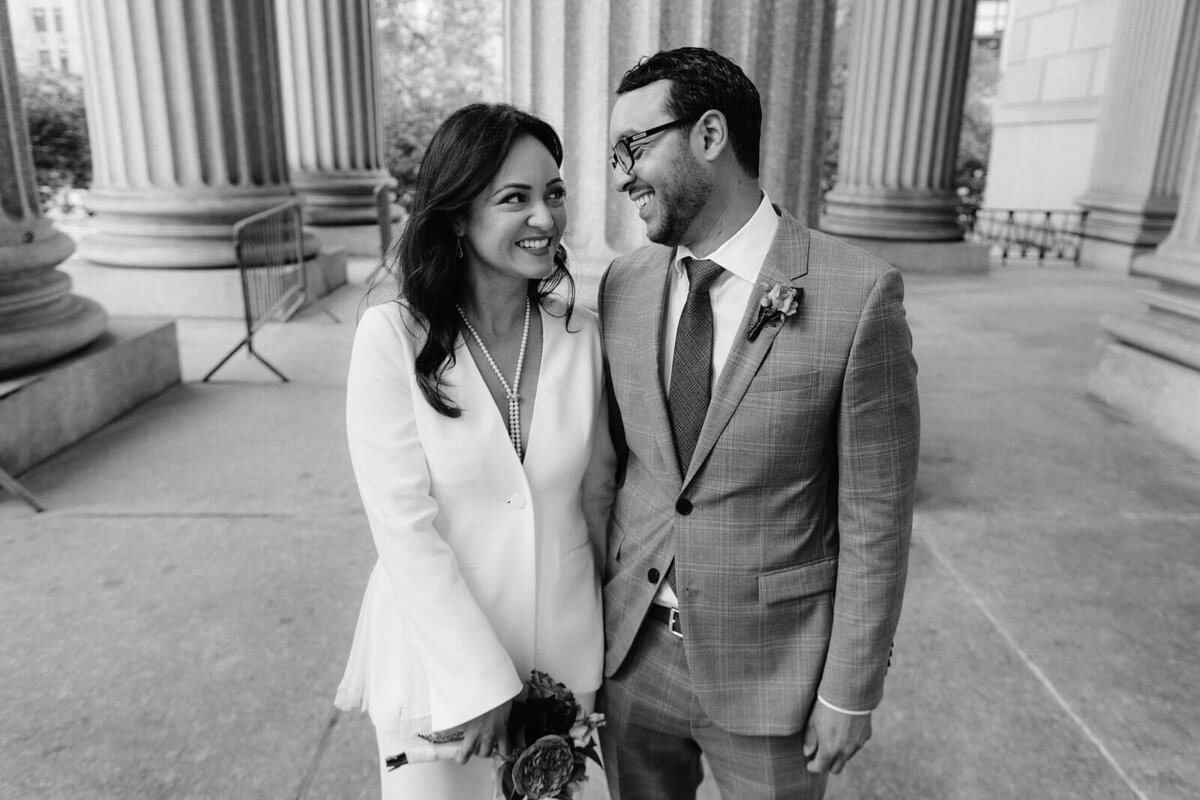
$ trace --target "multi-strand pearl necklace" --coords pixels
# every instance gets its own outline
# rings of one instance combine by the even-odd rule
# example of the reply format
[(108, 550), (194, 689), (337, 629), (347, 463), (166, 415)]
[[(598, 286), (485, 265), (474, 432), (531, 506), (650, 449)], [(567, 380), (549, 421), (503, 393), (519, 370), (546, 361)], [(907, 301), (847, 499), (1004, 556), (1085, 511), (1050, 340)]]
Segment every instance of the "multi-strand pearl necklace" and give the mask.
[(526, 296), (523, 330), (515, 376), (510, 387), (482, 339), (467, 317), (461, 306), (456, 305), (458, 312), (504, 389), (508, 404), (508, 430), (511, 441), (520, 459), (524, 456), (521, 441), (520, 398), (519, 391), (529, 334), (531, 307), (531, 301)]

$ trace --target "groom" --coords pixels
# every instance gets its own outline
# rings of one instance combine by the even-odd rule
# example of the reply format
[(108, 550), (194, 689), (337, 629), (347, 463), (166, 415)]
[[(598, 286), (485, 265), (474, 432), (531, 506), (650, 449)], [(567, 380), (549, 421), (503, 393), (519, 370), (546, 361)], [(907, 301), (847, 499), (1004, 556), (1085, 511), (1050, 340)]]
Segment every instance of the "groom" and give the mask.
[(647, 58), (625, 73), (609, 124), (613, 184), (634, 203), (653, 243), (613, 261), (600, 287), (600, 310), (611, 383), (614, 434), (626, 462), (611, 522), (604, 591), (606, 620), (605, 769), (615, 798), (695, 798), (703, 753), (725, 798), (821, 798), (829, 772), (837, 773), (871, 735), (871, 712), (880, 700), (905, 582), (919, 439), (916, 375), (899, 271), (861, 251), (804, 226), (771, 203), (757, 183), (761, 113), (758, 91), (737, 65), (709, 49), (681, 48)]

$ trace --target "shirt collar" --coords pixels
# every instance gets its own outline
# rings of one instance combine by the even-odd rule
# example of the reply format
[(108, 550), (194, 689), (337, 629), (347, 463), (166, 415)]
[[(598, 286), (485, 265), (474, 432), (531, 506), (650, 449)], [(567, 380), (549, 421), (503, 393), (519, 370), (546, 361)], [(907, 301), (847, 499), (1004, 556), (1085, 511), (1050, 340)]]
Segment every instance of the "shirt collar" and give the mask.
[[(706, 258), (719, 264), (727, 271), (752, 284), (756, 282), (760, 270), (778, 229), (779, 218), (764, 190), (759, 206), (749, 220), (732, 236)], [(696, 257), (687, 246), (678, 245), (674, 265), (681, 274), (686, 272), (681, 259)]]

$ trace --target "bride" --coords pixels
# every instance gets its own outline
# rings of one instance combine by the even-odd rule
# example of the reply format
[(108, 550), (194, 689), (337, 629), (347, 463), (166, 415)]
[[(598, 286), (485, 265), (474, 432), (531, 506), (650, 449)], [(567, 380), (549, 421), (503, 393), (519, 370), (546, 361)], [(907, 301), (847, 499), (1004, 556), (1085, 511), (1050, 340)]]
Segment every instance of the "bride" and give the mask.
[[(437, 129), (421, 166), (411, 217), (388, 261), (399, 286), (398, 297), (364, 312), (357, 331), (348, 379), (347, 429), (353, 467), (379, 558), (369, 580), (337, 706), (368, 711), (377, 730), (384, 798), (488, 798), (492, 789), (491, 762), (486, 756), (511, 752), (505, 729), (510, 706), (532, 669), (543, 670), (568, 685), (588, 711), (601, 681), (603, 642), (598, 574), (616, 467), (602, 391), (602, 362), (596, 314), (573, 306), (574, 287), (560, 242), (567, 222), (560, 139), (546, 122), (510, 106), (475, 104), (456, 111)], [(462, 732), (455, 761), (415, 764), (388, 772), (382, 760), (411, 746), (417, 733)]]

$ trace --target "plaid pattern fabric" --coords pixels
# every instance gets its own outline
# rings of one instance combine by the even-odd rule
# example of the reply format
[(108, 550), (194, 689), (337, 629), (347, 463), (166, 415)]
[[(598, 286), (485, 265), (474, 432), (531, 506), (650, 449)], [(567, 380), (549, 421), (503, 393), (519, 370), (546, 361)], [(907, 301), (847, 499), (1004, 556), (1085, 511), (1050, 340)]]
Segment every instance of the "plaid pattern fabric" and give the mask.
[(851, 711), (878, 705), (904, 591), (919, 441), (917, 383), (900, 273), (882, 261), (827, 235), (804, 228), (782, 211), (780, 224), (757, 281), (804, 288), (799, 312), (750, 341), (744, 333), (755, 319), (760, 293), (752, 293), (723, 371), (714, 381), (712, 395), (690, 464), (679, 463), (661, 374), (664, 303), (672, 249), (652, 244), (615, 260), (603, 280), (600, 303), (614, 423), (624, 440), (625, 474), (611, 517), (604, 581), (606, 676), (622, 671), (660, 582), (674, 559), (688, 665), (697, 700), (714, 724), (733, 734), (788, 735), (801, 730), (816, 695)]
[(690, 258), (685, 260), (689, 283), (688, 295), (677, 328), (668, 401), (673, 433), (680, 465), (690, 464), (711, 396), (713, 340), (713, 319), (709, 287), (723, 271), (721, 266), (712, 261)]
[[(709, 288), (724, 270), (718, 263), (708, 260), (687, 258), (684, 263), (689, 280), (688, 295), (678, 324), (673, 357), (670, 389), (668, 397), (669, 411), (677, 454), (681, 466), (690, 463), (711, 398), (713, 341), (713, 316)], [(677, 589), (673, 562), (667, 572), (667, 580), (673, 591)]]
[(713, 724), (697, 701), (682, 641), (674, 637), (660, 621), (643, 627), (630, 655), (630, 666), (608, 681), (600, 698), (607, 724), (599, 731), (605, 772), (613, 800), (694, 800), (703, 775), (699, 754), (703, 751), (722, 797), (732, 800), (817, 800), (823, 796), (828, 775), (808, 773), (802, 755), (803, 737), (801, 733), (784, 736), (747, 736), (730, 733)]

